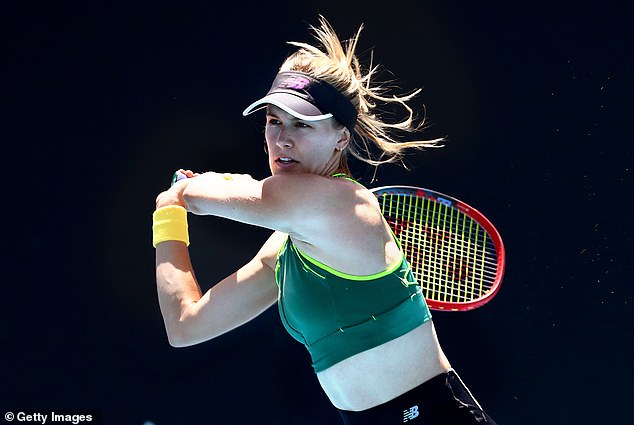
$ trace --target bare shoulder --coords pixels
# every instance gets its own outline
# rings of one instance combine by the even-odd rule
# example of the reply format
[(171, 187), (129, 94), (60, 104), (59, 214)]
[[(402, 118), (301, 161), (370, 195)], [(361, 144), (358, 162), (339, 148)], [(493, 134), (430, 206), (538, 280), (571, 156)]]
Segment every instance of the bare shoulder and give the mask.
[(309, 174), (272, 176), (264, 181), (262, 187), (262, 196), (271, 200), (277, 205), (284, 206), (285, 218), (290, 225), (287, 232), (296, 238), (308, 240), (316, 234), (322, 234), (325, 229), (329, 229), (338, 224), (342, 225), (348, 220), (359, 224), (371, 217), (375, 217), (378, 210), (375, 197), (364, 187), (356, 182), (345, 179), (327, 177)]
[(276, 210), (284, 208), (277, 213), (284, 221), (283, 225), (288, 231), (276, 232), (264, 246), (260, 254), (262, 261), (274, 270), (277, 254), (285, 241), (290, 238), (300, 251), (316, 260), (341, 272), (357, 275), (368, 275), (385, 270), (387, 266), (394, 263), (401, 254), (384, 219), (374, 194), (363, 186), (351, 180), (313, 175), (285, 175), (272, 177), (264, 181), (262, 197)]
[(263, 194), (279, 197), (289, 197), (295, 200), (303, 200), (312, 203), (322, 203), (326, 200), (340, 201), (345, 199), (357, 192), (366, 190), (364, 187), (352, 181), (346, 179), (334, 178), (313, 174), (291, 174), (289, 175), (278, 175), (269, 177), (263, 181)]
[[(315, 259), (340, 271), (355, 274), (370, 274), (384, 269), (387, 264), (391, 264), (399, 254), (380, 209), (375, 195), (365, 187), (350, 179), (308, 176), (290, 176), (294, 184), (290, 184), (288, 197), (293, 199), (293, 206), (289, 206), (293, 218), (288, 220), (294, 224), (288, 233), (296, 246), (303, 252)], [(274, 189), (281, 189), (281, 184)]]

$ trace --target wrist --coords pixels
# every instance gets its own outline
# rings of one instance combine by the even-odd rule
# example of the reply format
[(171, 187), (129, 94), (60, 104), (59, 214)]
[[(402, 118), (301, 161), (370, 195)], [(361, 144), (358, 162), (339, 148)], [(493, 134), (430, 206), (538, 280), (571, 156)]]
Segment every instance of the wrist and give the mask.
[(167, 190), (159, 194), (156, 199), (156, 210), (164, 207), (171, 206), (181, 206), (187, 210), (187, 205), (184, 199), (183, 194), (186, 187), (186, 182), (180, 180), (178, 183), (172, 186)]

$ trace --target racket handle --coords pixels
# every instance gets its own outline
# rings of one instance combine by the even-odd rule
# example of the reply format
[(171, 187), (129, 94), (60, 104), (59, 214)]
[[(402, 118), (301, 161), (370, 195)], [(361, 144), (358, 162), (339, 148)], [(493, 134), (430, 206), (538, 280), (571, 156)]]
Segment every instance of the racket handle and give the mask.
[(172, 177), (170, 186), (172, 186), (178, 181), (188, 178), (185, 174), (179, 171), (176, 171), (173, 175)]

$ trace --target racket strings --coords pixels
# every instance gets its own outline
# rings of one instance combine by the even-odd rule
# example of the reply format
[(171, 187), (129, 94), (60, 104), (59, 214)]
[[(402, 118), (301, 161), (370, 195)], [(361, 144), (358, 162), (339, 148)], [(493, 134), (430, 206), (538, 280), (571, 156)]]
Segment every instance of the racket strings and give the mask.
[(468, 302), (483, 296), (492, 287), (497, 271), (496, 249), (492, 240), (485, 230), (474, 220), (453, 207), (414, 195), (406, 194), (390, 194), (380, 197), (382, 209), (407, 258), (411, 265), (414, 276), (420, 282), (426, 298), (446, 302)]
[(471, 249), (467, 249), (461, 252), (459, 247), (441, 247), (426, 246), (421, 247), (408, 244), (407, 236), (399, 238), (406, 254), (408, 254), (408, 258), (415, 257), (418, 265), (423, 259), (429, 262), (435, 262), (438, 264), (444, 264), (448, 267), (458, 267), (462, 265), (472, 270), (475, 262), (482, 268), (484, 274), (494, 279), (497, 272), (497, 265), (495, 261), (495, 251), (490, 251), (482, 253)]
[(489, 264), (493, 267), (498, 267), (495, 260), (496, 250), (491, 238), (486, 235), (486, 247), (477, 247), (472, 244), (465, 244), (464, 241), (456, 241), (452, 240), (440, 242), (432, 239), (427, 241), (423, 240), (423, 246), (421, 247), (416, 245), (421, 243), (421, 238), (416, 231), (406, 230), (397, 234), (402, 245), (406, 246), (412, 246), (430, 253), (433, 250), (443, 249), (444, 252), (453, 253), (459, 252), (462, 256), (482, 256), (485, 262)]

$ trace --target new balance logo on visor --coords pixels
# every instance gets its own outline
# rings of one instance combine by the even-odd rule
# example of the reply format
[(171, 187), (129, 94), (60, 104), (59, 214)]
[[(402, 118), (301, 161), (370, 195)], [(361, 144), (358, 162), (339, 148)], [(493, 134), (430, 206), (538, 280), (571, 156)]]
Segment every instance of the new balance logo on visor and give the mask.
[(416, 405), (412, 407), (403, 411), (403, 423), (405, 423), (419, 416), (418, 406)]
[(280, 83), (278, 87), (283, 88), (288, 88), (296, 90), (300, 90), (306, 87), (310, 83), (309, 79), (299, 76), (290, 76), (284, 81)]

